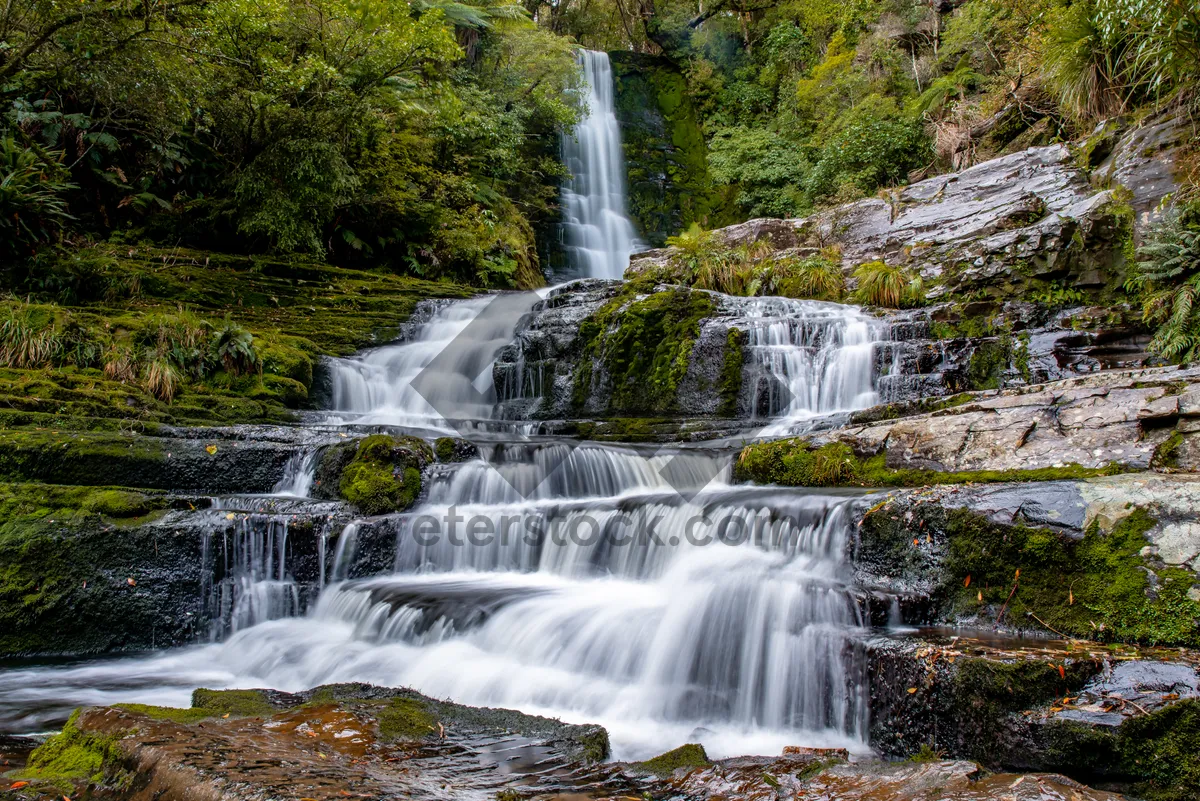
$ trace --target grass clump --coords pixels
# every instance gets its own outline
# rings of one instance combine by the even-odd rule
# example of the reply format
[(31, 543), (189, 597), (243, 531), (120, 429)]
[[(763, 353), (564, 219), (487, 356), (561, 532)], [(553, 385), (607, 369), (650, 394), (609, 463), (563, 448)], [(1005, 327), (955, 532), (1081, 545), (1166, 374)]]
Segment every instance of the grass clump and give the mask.
[(669, 776), (677, 770), (683, 769), (688, 770), (706, 767), (711, 763), (702, 745), (694, 743), (689, 743), (643, 762), (635, 763), (635, 767), (643, 771), (661, 776)]
[(887, 308), (907, 308), (921, 305), (924, 298), (923, 283), (920, 277), (902, 266), (888, 264), (882, 261), (873, 261), (859, 265), (852, 274), (858, 283), (852, 296), (856, 303)]

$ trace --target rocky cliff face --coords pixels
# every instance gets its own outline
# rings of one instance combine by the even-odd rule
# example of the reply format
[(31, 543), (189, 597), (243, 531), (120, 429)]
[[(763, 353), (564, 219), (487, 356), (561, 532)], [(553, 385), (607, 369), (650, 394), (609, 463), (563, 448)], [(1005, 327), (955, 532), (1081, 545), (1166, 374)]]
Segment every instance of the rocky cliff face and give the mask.
[(629, 212), (645, 242), (660, 248), (667, 238), (697, 221), (708, 227), (726, 224), (732, 213), (732, 192), (714, 186), (708, 172), (706, 144), (682, 74), (668, 60), (622, 51), (610, 53), (616, 93), (616, 112), (621, 126), (628, 181)]

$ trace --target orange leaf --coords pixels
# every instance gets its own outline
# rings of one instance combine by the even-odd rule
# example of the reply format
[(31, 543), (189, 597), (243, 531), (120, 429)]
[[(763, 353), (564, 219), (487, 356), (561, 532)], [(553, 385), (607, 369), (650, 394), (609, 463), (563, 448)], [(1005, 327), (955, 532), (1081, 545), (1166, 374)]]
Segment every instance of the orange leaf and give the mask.
[(907, 693), (910, 694), (914, 694), (918, 691), (916, 687), (910, 687), (912, 688), (908, 688)]
[(132, 587), (132, 586), (136, 586), (136, 582), (134, 578), (130, 577), (128, 578), (127, 579), (127, 584)]
[(1058, 664), (1058, 669), (1061, 678), (1065, 679), (1065, 671), (1064, 666), (1060, 664), (1059, 666)]
[(1069, 595), (1068, 599), (1069, 605), (1073, 605), (1074, 599), (1073, 595), (1073, 591), (1069, 589)]
[(977, 598), (978, 602), (982, 602), (982, 592), (978, 590), (977, 594)]
[(1015, 573), (1015, 579), (1019, 579), (1020, 575), (1020, 569), (1017, 569)]
[(9, 789), (12, 790), (20, 789), (29, 785), (29, 781), (17, 781), (11, 785)]
[(913, 541), (913, 545), (915, 546), (919, 546), (919, 542), (917, 538), (914, 538)]
[(971, 576), (969, 575), (965, 578), (964, 583), (964, 587), (969, 587), (969, 586), (971, 582)]

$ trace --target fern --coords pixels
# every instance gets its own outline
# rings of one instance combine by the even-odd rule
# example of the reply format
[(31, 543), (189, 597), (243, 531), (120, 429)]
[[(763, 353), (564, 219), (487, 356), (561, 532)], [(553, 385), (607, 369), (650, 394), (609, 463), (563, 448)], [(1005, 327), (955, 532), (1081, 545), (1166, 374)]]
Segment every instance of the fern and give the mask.
[(1171, 361), (1191, 360), (1200, 355), (1200, 306), (1197, 302), (1200, 284), (1200, 211), (1185, 207), (1171, 210), (1147, 235), (1147, 240), (1139, 250), (1135, 271), (1126, 282), (1126, 289), (1143, 294), (1143, 322), (1156, 328), (1150, 344), (1151, 351)]

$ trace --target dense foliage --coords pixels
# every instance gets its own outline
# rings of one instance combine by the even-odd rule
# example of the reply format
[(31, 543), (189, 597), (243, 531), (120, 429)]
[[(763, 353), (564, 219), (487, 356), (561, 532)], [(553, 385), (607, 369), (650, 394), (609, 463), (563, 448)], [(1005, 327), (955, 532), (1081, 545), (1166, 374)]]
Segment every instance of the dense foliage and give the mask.
[(573, 91), (579, 81), (570, 42), (535, 26), (520, 7), (496, 1), (394, 3), (365, 0), (86, 0), (71, 4), (15, 1), (0, 11), (0, 229), (7, 259), (46, 254), (52, 244), (102, 241), (192, 246), (235, 252), (272, 252), (391, 267), (397, 271), (497, 285), (540, 282), (533, 230), (557, 218), (558, 135), (579, 114)]
[(736, 188), (739, 207), (746, 216), (783, 216), (807, 213), (812, 207), (855, 198), (914, 177), (967, 166), (1002, 152), (1087, 133), (1098, 118), (1188, 96), (1195, 82), (1200, 55), (1200, 13), (1195, 4), (1142, 0), (846, 0), (714, 0), (568, 0), (550, 3), (528, 0), (549, 28), (574, 35), (587, 46), (631, 49), (664, 54), (686, 74), (689, 91), (702, 111), (713, 177)]

